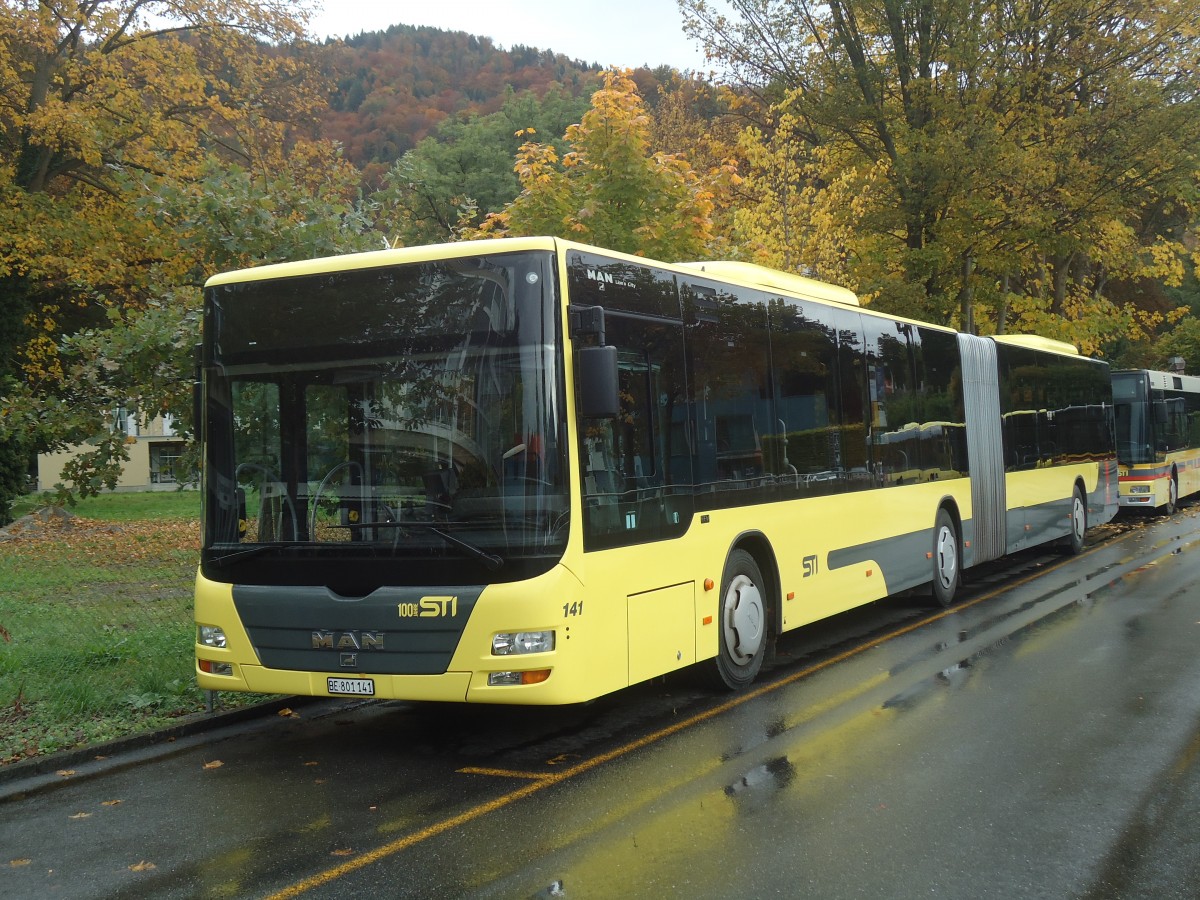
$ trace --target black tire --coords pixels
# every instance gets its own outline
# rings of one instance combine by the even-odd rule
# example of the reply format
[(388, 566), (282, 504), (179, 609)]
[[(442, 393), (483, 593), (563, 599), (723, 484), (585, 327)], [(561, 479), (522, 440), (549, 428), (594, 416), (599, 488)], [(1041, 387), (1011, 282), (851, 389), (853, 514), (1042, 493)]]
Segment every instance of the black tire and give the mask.
[(730, 554), (724, 567), (718, 613), (719, 647), (715, 662), (714, 679), (717, 685), (733, 690), (741, 690), (752, 683), (762, 667), (770, 637), (770, 598), (760, 568), (752, 555), (739, 548)]
[(1087, 505), (1086, 500), (1080, 488), (1076, 486), (1073, 493), (1070, 515), (1070, 532), (1062, 545), (1071, 556), (1080, 553), (1083, 547), (1087, 528)]
[(932, 572), (931, 593), (934, 600), (942, 607), (948, 607), (952, 604), (961, 580), (961, 546), (958, 533), (953, 518), (945, 508), (940, 508), (936, 517), (933, 535), (932, 552)]

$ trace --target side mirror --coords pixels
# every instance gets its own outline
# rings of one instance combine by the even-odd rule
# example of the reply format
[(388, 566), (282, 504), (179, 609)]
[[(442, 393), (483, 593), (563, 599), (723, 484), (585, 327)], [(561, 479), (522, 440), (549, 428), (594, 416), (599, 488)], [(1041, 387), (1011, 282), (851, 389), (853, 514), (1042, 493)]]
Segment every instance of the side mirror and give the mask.
[(617, 352), (616, 346), (586, 346), (576, 350), (575, 365), (580, 418), (611, 418), (617, 416), (620, 411)]

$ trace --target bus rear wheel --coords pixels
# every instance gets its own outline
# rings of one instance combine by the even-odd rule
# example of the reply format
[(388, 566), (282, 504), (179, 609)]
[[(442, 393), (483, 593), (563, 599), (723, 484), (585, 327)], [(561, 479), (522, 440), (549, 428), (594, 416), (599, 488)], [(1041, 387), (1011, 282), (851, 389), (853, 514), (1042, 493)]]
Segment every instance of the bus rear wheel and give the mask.
[(959, 540), (953, 518), (945, 508), (941, 508), (937, 513), (933, 535), (933, 574), (931, 594), (940, 606), (948, 607), (952, 604), (960, 581)]
[(768, 595), (761, 571), (754, 557), (746, 551), (738, 549), (733, 551), (728, 558), (723, 572), (719, 613), (719, 648), (715, 663), (715, 674), (718, 685), (733, 690), (743, 689), (752, 683), (762, 666), (768, 642)]
[(1072, 555), (1080, 553), (1083, 547), (1087, 526), (1087, 507), (1081, 490), (1077, 485), (1073, 493), (1070, 520), (1070, 531), (1064, 543), (1067, 552)]

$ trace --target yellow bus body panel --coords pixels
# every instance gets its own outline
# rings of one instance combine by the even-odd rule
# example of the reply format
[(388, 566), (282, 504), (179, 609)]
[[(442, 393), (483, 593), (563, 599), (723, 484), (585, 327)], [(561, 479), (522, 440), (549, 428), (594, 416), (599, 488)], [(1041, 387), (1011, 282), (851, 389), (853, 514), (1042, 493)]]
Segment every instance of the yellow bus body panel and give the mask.
[[(718, 649), (722, 570), (732, 546), (749, 536), (765, 541), (778, 572), (782, 632), (882, 599), (894, 591), (883, 559), (866, 556), (849, 565), (831, 566), (834, 552), (857, 546), (885, 545), (899, 534), (913, 534), (912, 553), (902, 563), (911, 570), (930, 570), (931, 533), (939, 505), (951, 501), (964, 522), (971, 517), (970, 483), (965, 477), (695, 514), (690, 530), (678, 539), (583, 553), (576, 531), (563, 562), (545, 574), (526, 581), (488, 585), (477, 602), (446, 673), (435, 675), (387, 675), (368, 672), (340, 672), (277, 671), (261, 666), (235, 611), (231, 586), (197, 578), (196, 622), (222, 626), (228, 645), (220, 649), (197, 645), (198, 658), (234, 664), (232, 677), (196, 672), (201, 688), (325, 696), (327, 676), (372, 677), (377, 698), (527, 704), (559, 704), (585, 701), (716, 656)], [(1064, 517), (1076, 478), (1090, 491), (1096, 487), (1099, 467), (1093, 462), (1008, 474), (1009, 515), (1020, 515), (1020, 507), (1062, 503)], [(503, 657), (491, 655), (492, 636), (500, 632), (552, 630), (557, 634), (555, 650), (544, 653)], [(550, 670), (549, 678), (537, 684), (488, 686), (491, 671)]]

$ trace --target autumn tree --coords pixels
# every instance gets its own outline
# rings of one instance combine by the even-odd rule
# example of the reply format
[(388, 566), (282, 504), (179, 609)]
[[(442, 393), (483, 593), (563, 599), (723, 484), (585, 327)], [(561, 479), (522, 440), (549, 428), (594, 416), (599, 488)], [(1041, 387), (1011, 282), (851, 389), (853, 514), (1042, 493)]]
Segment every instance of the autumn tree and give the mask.
[[(305, 7), (258, 0), (113, 0), (17, 2), (0, 2), (0, 234), (0, 321), (19, 323), (16, 339), (5, 340), (0, 365), (0, 455), (24, 454), (82, 440), (102, 421), (103, 409), (74, 401), (62, 353), (65, 338), (82, 330), (107, 328), (166, 295), (192, 265), (179, 251), (174, 232), (134, 209), (148, 184), (195, 179), (214, 155), (264, 172), (278, 169), (297, 126), (309, 121), (323, 94), (304, 63), (282, 46), (303, 36)], [(6, 517), (9, 497), (0, 487), (0, 518)], [(30, 397), (44, 405), (39, 415), (27, 409)]]
[(561, 156), (552, 144), (527, 139), (518, 151), (515, 169), (522, 191), (502, 212), (493, 215), (467, 236), (492, 236), (549, 234), (670, 261), (705, 257), (713, 237), (714, 190), (719, 183), (737, 177), (726, 165), (706, 173), (697, 173), (682, 154), (654, 153), (651, 146), (651, 120), (628, 71), (605, 71), (603, 87), (591, 97), (591, 106), (580, 122), (567, 128), (564, 138), (569, 150)]
[(1186, 2), (1070, 0), (956, 0), (812, 3), (807, 0), (728, 0), (728, 16), (702, 0), (683, 0), (691, 30), (761, 104), (762, 126), (746, 136), (754, 161), (746, 176), (755, 200), (740, 218), (741, 231), (764, 261), (817, 272), (849, 284), (885, 308), (977, 330), (1037, 330), (1097, 349), (1112, 336), (1154, 324), (1133, 305), (1119, 300), (1114, 286), (1148, 278), (1171, 282), (1180, 278), (1180, 229), (1191, 221), (1196, 175), (1194, 148), (1200, 135), (1195, 60), (1200, 40), (1193, 8)]
[(655, 70), (654, 88), (658, 100), (650, 107), (651, 123), (651, 145), (660, 152), (683, 155), (698, 172), (723, 173), (722, 177), (710, 179), (709, 184), (714, 193), (713, 238), (708, 247), (716, 255), (733, 258), (741, 255), (741, 249), (728, 243), (733, 231), (732, 222), (737, 208), (746, 201), (741, 179), (729, 175), (739, 170), (745, 160), (739, 148), (739, 135), (743, 120), (734, 112), (740, 101), (728, 88), (671, 70)]
[(570, 124), (579, 121), (589, 105), (585, 97), (574, 97), (560, 89), (550, 89), (540, 98), (529, 90), (517, 95), (510, 87), (499, 112), (447, 119), (440, 125), (435, 136), (425, 138), (385, 173), (382, 188), (372, 198), (380, 207), (381, 226), (388, 230), (393, 247), (453, 240), (460, 228), (478, 226), (487, 214), (501, 211), (521, 190), (513, 169), (513, 158), (522, 142), (520, 134), (531, 128), (536, 134), (562, 134)]

